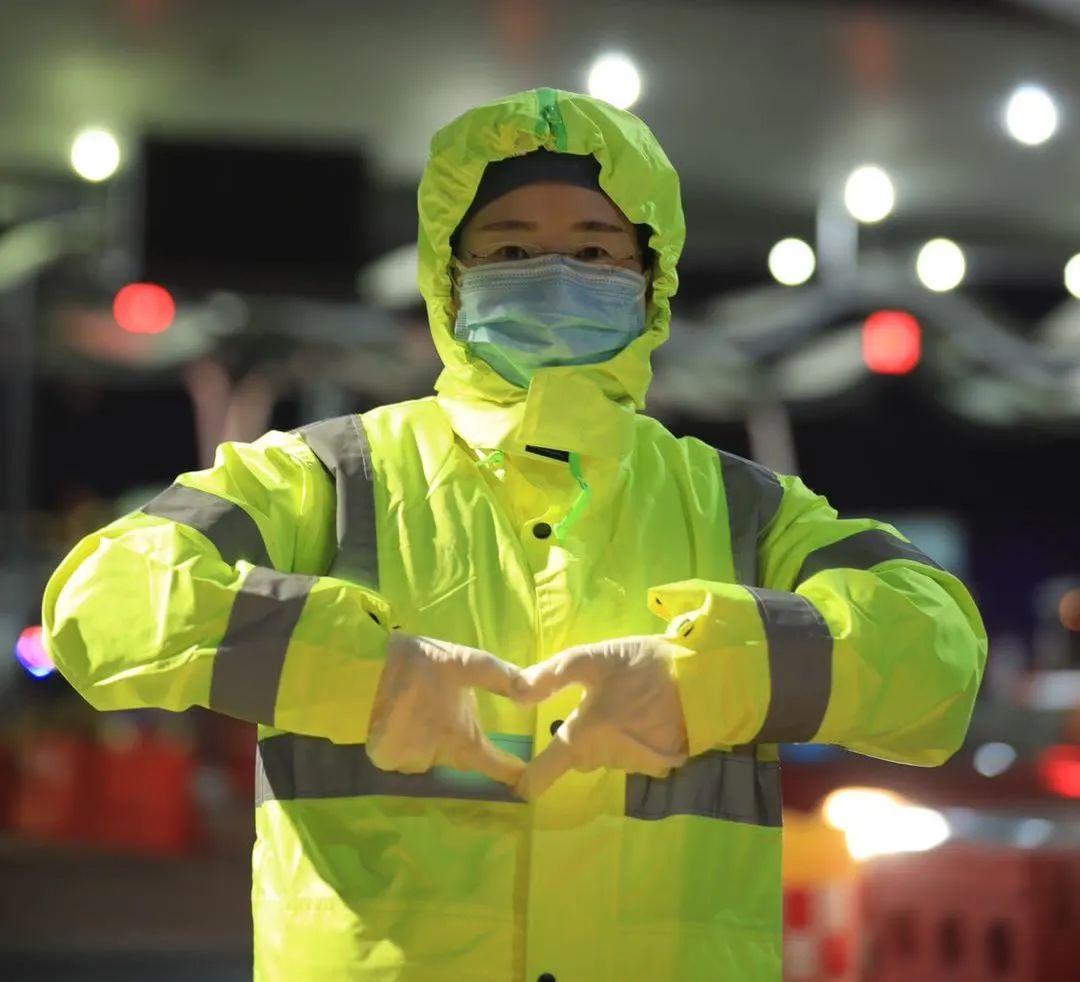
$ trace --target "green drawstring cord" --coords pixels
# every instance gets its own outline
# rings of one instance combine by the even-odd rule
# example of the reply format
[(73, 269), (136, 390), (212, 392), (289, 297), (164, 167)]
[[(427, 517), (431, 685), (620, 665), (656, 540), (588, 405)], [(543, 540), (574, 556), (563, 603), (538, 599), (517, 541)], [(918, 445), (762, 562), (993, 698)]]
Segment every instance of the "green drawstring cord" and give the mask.
[(479, 461), (478, 466), (482, 468), (496, 467), (503, 463), (505, 459), (505, 454), (500, 450), (495, 450)]
[(580, 492), (566, 516), (554, 526), (554, 534), (557, 542), (563, 543), (570, 529), (580, 518), (589, 505), (591, 498), (591, 490), (583, 475), (580, 454), (569, 453), (569, 466), (572, 475), (580, 487)]
[[(570, 452), (568, 461), (571, 473), (579, 486), (580, 492), (566, 516), (554, 526), (553, 531), (557, 542), (562, 545), (570, 529), (580, 518), (589, 505), (591, 498), (591, 490), (583, 474), (580, 455)], [(478, 466), (485, 469), (500, 466), (505, 460), (505, 454), (500, 450), (495, 450), (479, 461)]]

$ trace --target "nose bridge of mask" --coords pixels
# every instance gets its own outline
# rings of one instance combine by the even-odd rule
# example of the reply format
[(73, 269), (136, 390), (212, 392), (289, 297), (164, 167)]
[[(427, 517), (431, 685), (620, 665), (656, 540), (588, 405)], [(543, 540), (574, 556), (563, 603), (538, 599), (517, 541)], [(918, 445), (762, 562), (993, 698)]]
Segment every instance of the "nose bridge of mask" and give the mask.
[(513, 260), (469, 266), (454, 258), (453, 270), (460, 292), (484, 290), (499, 285), (509, 288), (514, 285), (533, 284), (557, 284), (567, 291), (576, 288), (605, 293), (628, 299), (633, 296), (644, 298), (648, 283), (644, 274), (624, 267), (579, 260), (558, 252), (549, 252), (523, 260)]
[[(647, 280), (643, 275), (632, 270), (580, 261), (555, 253), (529, 259), (472, 266), (456, 265), (458, 276), (459, 310), (453, 333), (460, 340), (470, 340), (470, 329), (491, 328), (496, 320), (504, 324), (533, 325), (537, 334), (556, 331), (563, 332), (572, 327), (599, 333), (613, 332), (621, 336), (630, 331), (627, 343), (643, 331)], [(514, 334), (522, 340), (520, 329)]]

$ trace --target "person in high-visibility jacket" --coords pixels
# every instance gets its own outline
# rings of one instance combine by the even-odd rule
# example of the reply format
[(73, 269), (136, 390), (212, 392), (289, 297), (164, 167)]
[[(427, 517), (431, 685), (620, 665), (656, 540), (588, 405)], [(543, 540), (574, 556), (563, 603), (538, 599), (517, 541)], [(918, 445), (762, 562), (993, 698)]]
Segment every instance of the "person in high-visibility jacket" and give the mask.
[(648, 128), (631, 114), (580, 94), (539, 88), (473, 109), (436, 134), (420, 188), (419, 280), (444, 368), (433, 396), (221, 446), (212, 469), (183, 474), (158, 498), (79, 543), (52, 576), (43, 599), (47, 646), (61, 673), (98, 709), (202, 706), (259, 724), (253, 903), (256, 978), (271, 980), (456, 980), (596, 982), (781, 978), (781, 811), (777, 743), (813, 740), (912, 765), (940, 765), (961, 745), (983, 669), (987, 638), (969, 591), (886, 523), (844, 518), (799, 480), (669, 431), (643, 412), (652, 351), (666, 339), (684, 230), (677, 175)]

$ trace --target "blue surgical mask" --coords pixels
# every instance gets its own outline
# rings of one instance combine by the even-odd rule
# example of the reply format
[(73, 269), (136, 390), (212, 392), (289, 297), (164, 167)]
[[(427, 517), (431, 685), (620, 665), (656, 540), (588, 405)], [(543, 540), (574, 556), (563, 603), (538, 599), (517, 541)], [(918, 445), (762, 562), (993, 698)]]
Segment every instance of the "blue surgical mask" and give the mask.
[(458, 268), (460, 308), (455, 325), (455, 337), (465, 343), (470, 353), (486, 362), (508, 382), (527, 388), (536, 371), (544, 367), (601, 363), (615, 356), (644, 332), (646, 277), (633, 270), (580, 261), (557, 254), (548, 254), (529, 259)]

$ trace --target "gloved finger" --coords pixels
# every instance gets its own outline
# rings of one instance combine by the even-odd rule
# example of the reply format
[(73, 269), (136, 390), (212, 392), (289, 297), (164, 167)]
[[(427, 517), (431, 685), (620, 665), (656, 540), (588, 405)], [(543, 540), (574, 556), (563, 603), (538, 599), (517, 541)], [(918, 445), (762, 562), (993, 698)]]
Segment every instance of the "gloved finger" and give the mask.
[(576, 710), (559, 729), (548, 746), (527, 764), (515, 788), (517, 795), (526, 800), (532, 800), (544, 792), (560, 777), (575, 767), (575, 753), (570, 741), (565, 734), (574, 734), (571, 725)]
[(453, 653), (457, 668), (456, 676), (461, 685), (483, 688), (496, 694), (512, 698), (519, 697), (526, 691), (526, 686), (521, 676), (521, 669), (485, 651), (456, 645)]
[(544, 750), (526, 765), (514, 788), (517, 795), (527, 801), (533, 800), (545, 791), (560, 777), (573, 768), (573, 757), (565, 741), (556, 737)]
[(526, 687), (524, 698), (530, 701), (541, 701), (569, 684), (595, 685), (599, 673), (597, 663), (599, 656), (596, 646), (587, 645), (567, 649), (523, 670), (521, 674)]
[(477, 771), (494, 780), (514, 788), (526, 766), (521, 759), (493, 745), (487, 738), (481, 737), (479, 741), (463, 747), (459, 753), (457, 766), (461, 769)]
[(417, 747), (395, 747), (391, 744), (374, 743), (368, 742), (365, 746), (365, 753), (378, 770), (410, 774), (426, 773), (434, 764), (433, 754), (423, 752)]
[(618, 740), (610, 743), (607, 750), (603, 755), (603, 765), (609, 767), (657, 778), (667, 777), (672, 769), (682, 766), (688, 759), (686, 754), (660, 752), (628, 734), (622, 734)]

